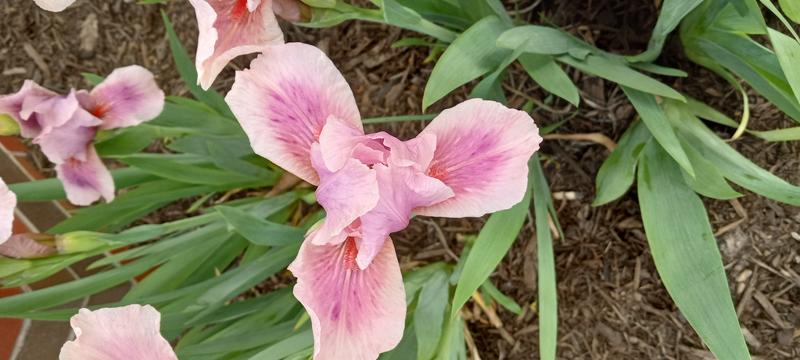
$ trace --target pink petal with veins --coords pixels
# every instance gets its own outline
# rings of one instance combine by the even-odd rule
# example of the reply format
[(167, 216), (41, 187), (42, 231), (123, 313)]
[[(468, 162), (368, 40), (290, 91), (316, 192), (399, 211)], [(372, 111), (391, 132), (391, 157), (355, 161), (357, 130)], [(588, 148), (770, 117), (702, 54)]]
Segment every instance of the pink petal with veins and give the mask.
[(59, 355), (59, 360), (178, 360), (170, 345), (160, 334), (160, 315), (158, 311), (149, 305), (142, 306), (137, 304), (113, 308), (107, 308), (91, 311), (87, 309), (80, 309), (79, 313), (71, 318), (70, 323), (77, 338), (64, 344)]
[(63, 185), (69, 201), (73, 204), (81, 206), (89, 205), (103, 197), (108, 203), (114, 199), (114, 182), (109, 171), (98, 156), (93, 146), (89, 145), (86, 151), (86, 157), (84, 161), (74, 158), (67, 159), (62, 163), (56, 166), (57, 175)]
[[(40, 86), (31, 80), (26, 80), (18, 92), (11, 94), (0, 96), (0, 113), (7, 114), (17, 121), (21, 129), (21, 135), (26, 138), (34, 138), (43, 132), (45, 126), (53, 126), (52, 121), (51, 124), (44, 124), (40, 114), (33, 111), (42, 104), (61, 96), (47, 89)], [(73, 111), (78, 107), (76, 103), (72, 105)], [(64, 113), (68, 109), (62, 109), (61, 113)], [(72, 114), (69, 111), (67, 115)]]
[(392, 242), (387, 240), (368, 269), (360, 270), (355, 261), (358, 251), (353, 237), (337, 245), (314, 246), (308, 239), (304, 242), (297, 257), (288, 269), (298, 278), (294, 291), (295, 296), (305, 307), (311, 320), (315, 343), (314, 360), (375, 360), (379, 354), (395, 347), (402, 338), (406, 312), (405, 295), (401, 273)]
[(158, 86), (151, 72), (141, 66), (134, 65), (116, 69), (102, 82), (89, 93), (81, 92), (79, 97), (82, 107), (101, 120), (100, 129), (113, 129), (134, 126), (157, 117), (163, 110), (165, 97), (164, 93)]
[(189, 0), (195, 10), (199, 29), (198, 47), (196, 57), (196, 64), (198, 76), (198, 82), (204, 89), (208, 89), (218, 75), (231, 60), (238, 56), (262, 51), (272, 45), (283, 44), (283, 34), (274, 15), (270, 0)]
[(358, 130), (362, 129), (359, 113), (351, 90), (339, 71), (321, 50), (308, 44), (291, 43), (271, 47), (251, 63), (250, 69), (237, 72), (235, 83), (225, 99), (246, 133), (255, 152), (288, 171), (313, 184), (318, 184), (318, 177), (311, 164), (310, 150), (311, 144), (318, 141), (323, 128), (330, 117), (334, 117)]
[(471, 99), (443, 112), (422, 131), (421, 136), (434, 135), (436, 139), (436, 149), (427, 173), (431, 176), (437, 178), (453, 190), (455, 196), (438, 204), (417, 208), (414, 212), (421, 215), (447, 217), (474, 217), (509, 208), (520, 201), (526, 192), (528, 171), (527, 163), (532, 154), (537, 150), (542, 139), (532, 118), (526, 112), (510, 109), (496, 102), (477, 99)]

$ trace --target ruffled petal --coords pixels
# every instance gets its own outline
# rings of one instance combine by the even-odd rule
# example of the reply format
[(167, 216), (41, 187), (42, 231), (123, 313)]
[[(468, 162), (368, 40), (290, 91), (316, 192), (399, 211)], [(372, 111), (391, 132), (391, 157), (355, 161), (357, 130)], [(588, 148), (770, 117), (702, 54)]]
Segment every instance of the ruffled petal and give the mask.
[(315, 342), (315, 360), (375, 360), (380, 353), (396, 347), (402, 337), (406, 313), (405, 294), (400, 270), (392, 242), (387, 240), (370, 267), (364, 270), (358, 268), (354, 260), (357, 252), (354, 238), (350, 238), (341, 244), (317, 246), (305, 241), (297, 257), (288, 269), (298, 278), (294, 291), (295, 296), (305, 307), (312, 322)]
[(107, 202), (111, 202), (114, 198), (114, 181), (109, 171), (97, 154), (93, 146), (90, 145), (86, 151), (86, 159), (83, 161), (73, 158), (67, 159), (62, 163), (56, 166), (56, 172), (63, 185), (69, 201), (73, 204), (81, 206), (89, 205), (103, 197)]
[(49, 246), (39, 242), (37, 239), (48, 240), (52, 241), (53, 236), (33, 233), (25, 233), (11, 236), (5, 243), (0, 243), (0, 255), (7, 257), (19, 259), (28, 259), (44, 257), (57, 253), (55, 246)]
[(309, 236), (309, 241), (316, 245), (333, 244), (341, 243), (349, 234), (344, 230), (363, 215), (375, 207), (379, 200), (378, 187), (375, 172), (367, 166), (354, 159), (349, 159), (341, 169), (335, 172), (329, 171), (325, 166), (318, 144), (314, 144), (312, 148), (312, 162), (320, 177), (320, 184), (316, 192), (317, 201), (326, 210), (326, 218), (320, 227)]
[(88, 96), (81, 96), (81, 103), (85, 109), (98, 118), (102, 119), (101, 129), (112, 129), (133, 126), (151, 120), (163, 111), (165, 94), (158, 86), (151, 72), (141, 66), (133, 65), (116, 69), (102, 82), (91, 91)]
[(136, 304), (115, 308), (105, 308), (93, 311), (86, 309), (80, 309), (79, 313), (71, 318), (70, 323), (77, 338), (64, 344), (59, 355), (59, 360), (178, 360), (170, 345), (160, 334), (160, 315), (158, 311), (149, 305), (143, 306)]
[(311, 165), (309, 152), (312, 144), (317, 141), (328, 117), (335, 117), (357, 129), (362, 129), (358, 110), (352, 92), (343, 77), (323, 52), (315, 47), (299, 43), (290, 43), (271, 47), (251, 63), (250, 69), (237, 72), (235, 83), (225, 99), (248, 136), (255, 152), (312, 184), (318, 184), (318, 177)]
[(319, 136), (320, 148), (326, 167), (332, 171), (337, 171), (343, 167), (347, 161), (354, 158), (365, 164), (370, 165), (380, 162), (385, 162), (390, 149), (382, 145), (382, 142), (364, 135), (362, 129), (356, 127), (351, 124), (333, 117), (329, 117)]
[(55, 12), (60, 12), (67, 8), (75, 2), (75, 0), (34, 0), (35, 3), (41, 8), (48, 11)]
[(7, 114), (17, 121), (20, 126), (21, 135), (26, 138), (33, 138), (41, 134), (44, 125), (38, 115), (34, 111), (40, 104), (54, 98), (59, 97), (59, 95), (47, 89), (42, 87), (30, 80), (26, 80), (18, 92), (11, 94), (0, 96), (0, 113)]
[(454, 191), (455, 196), (438, 204), (416, 209), (415, 214), (444, 217), (474, 217), (509, 208), (520, 201), (526, 191), (528, 170), (527, 163), (532, 154), (537, 150), (542, 139), (534, 122), (527, 113), (508, 108), (496, 102), (477, 99), (471, 99), (443, 112), (420, 134), (436, 136), (436, 149), (427, 173), (440, 180)]
[(14, 213), (17, 203), (16, 195), (11, 191), (1, 177), (0, 180), (0, 244), (6, 241), (11, 236), (13, 227)]
[(34, 139), (34, 143), (40, 145), (42, 151), (49, 160), (56, 164), (60, 164), (70, 159), (75, 159), (79, 161), (85, 161), (87, 157), (87, 151), (95, 136), (100, 120), (82, 109), (73, 112), (73, 117), (63, 125), (43, 133)]
[(408, 226), (413, 209), (441, 202), (453, 196), (453, 191), (438, 179), (429, 176), (411, 166), (406, 167), (377, 164), (373, 168), (376, 172), (380, 195), (380, 199), (374, 209), (360, 217), (360, 232), (362, 237), (358, 247), (357, 265), (362, 269), (368, 269), (376, 256), (383, 247), (385, 241), (390, 234), (404, 229)]
[(262, 51), (269, 46), (284, 43), (283, 34), (273, 13), (270, 1), (238, 0), (189, 0), (195, 10), (199, 29), (199, 34), (196, 64), (198, 75), (198, 82), (204, 89), (208, 89), (218, 75), (231, 60), (238, 56)]

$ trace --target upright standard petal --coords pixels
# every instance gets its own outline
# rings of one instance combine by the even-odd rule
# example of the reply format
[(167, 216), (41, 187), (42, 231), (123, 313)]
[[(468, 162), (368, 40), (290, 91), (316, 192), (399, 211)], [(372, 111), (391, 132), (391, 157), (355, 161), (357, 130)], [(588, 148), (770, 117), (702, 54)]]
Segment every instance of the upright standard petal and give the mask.
[(532, 118), (526, 112), (510, 109), (496, 102), (477, 99), (471, 99), (442, 112), (420, 135), (433, 134), (436, 138), (436, 149), (427, 173), (440, 180), (455, 192), (453, 197), (440, 203), (414, 210), (416, 214), (443, 217), (474, 217), (509, 208), (520, 201), (526, 191), (528, 170), (527, 163), (532, 154), (537, 150), (542, 139)]
[(218, 75), (231, 60), (238, 56), (263, 51), (266, 47), (284, 43), (283, 34), (278, 24), (272, 9), (271, 0), (189, 0), (195, 10), (199, 29), (199, 35), (196, 62), (199, 83), (204, 89), (208, 89)]
[(133, 126), (153, 119), (163, 111), (165, 94), (158, 86), (152, 73), (143, 67), (135, 65), (116, 69), (102, 82), (88, 94), (82, 92), (79, 97), (82, 107), (101, 120), (100, 129), (112, 129)]
[(81, 309), (78, 314), (71, 318), (70, 323), (76, 335), (76, 340), (65, 343), (59, 355), (59, 360), (178, 360), (170, 345), (160, 334), (160, 315), (158, 311), (149, 305), (143, 306), (136, 304), (115, 308), (105, 308), (93, 311), (86, 309)]
[(309, 236), (309, 241), (315, 245), (338, 244), (344, 241), (349, 234), (345, 230), (361, 216), (374, 208), (379, 200), (379, 191), (375, 171), (355, 159), (349, 159), (341, 169), (335, 172), (329, 171), (324, 163), (318, 144), (314, 144), (312, 150), (312, 162), (320, 177), (320, 183), (316, 193), (317, 201), (322, 205), (326, 212), (326, 218), (320, 227)]
[(311, 319), (315, 342), (314, 360), (375, 360), (379, 354), (395, 347), (402, 338), (406, 312), (405, 295), (401, 273), (392, 242), (387, 240), (370, 267), (361, 271), (354, 261), (358, 253), (353, 237), (340, 244), (318, 246), (305, 241), (297, 257), (288, 269), (298, 278), (294, 291), (295, 296), (305, 307)]
[(250, 69), (237, 72), (235, 83), (225, 99), (248, 136), (252, 147), (256, 153), (312, 184), (318, 184), (318, 177), (311, 165), (310, 152), (311, 144), (319, 140), (319, 136), (329, 117), (340, 119), (358, 130), (362, 129), (360, 117), (352, 91), (341, 74), (323, 52), (315, 47), (299, 43), (291, 43), (271, 47), (251, 63)]
[(73, 113), (73, 117), (64, 124), (58, 127), (43, 133), (34, 139), (34, 143), (40, 145), (42, 151), (49, 160), (56, 164), (61, 164), (69, 159), (73, 158), (79, 161), (85, 161), (87, 156), (87, 151), (95, 137), (100, 120), (82, 109), (79, 109)]
[(67, 8), (75, 2), (75, 0), (34, 0), (35, 3), (41, 8), (48, 11), (55, 12), (60, 12)]
[(74, 158), (67, 159), (62, 163), (57, 165), (56, 168), (57, 175), (63, 185), (69, 201), (73, 204), (81, 206), (89, 205), (103, 197), (108, 203), (114, 199), (114, 183), (110, 173), (97, 154), (93, 146), (89, 145), (86, 151), (86, 157), (84, 161)]
[(39, 135), (43, 131), (43, 126), (38, 115), (33, 111), (39, 104), (60, 95), (40, 86), (31, 80), (26, 80), (18, 92), (11, 94), (0, 96), (0, 113), (6, 114), (12, 117), (19, 124), (22, 136), (26, 138), (33, 138)]
[(0, 180), (0, 244), (1, 244), (8, 240), (12, 233), (14, 213), (17, 203), (16, 195), (11, 191), (1, 177)]

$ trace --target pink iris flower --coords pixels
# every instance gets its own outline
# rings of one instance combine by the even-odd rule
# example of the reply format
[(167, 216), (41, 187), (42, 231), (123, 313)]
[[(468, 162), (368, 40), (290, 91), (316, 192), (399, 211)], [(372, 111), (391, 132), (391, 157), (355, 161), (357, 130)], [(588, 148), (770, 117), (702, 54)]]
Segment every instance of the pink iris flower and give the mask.
[(190, 0), (190, 4), (194, 7), (198, 24), (199, 34), (196, 58), (198, 81), (202, 88), (208, 89), (225, 66), (234, 58), (242, 55), (259, 52), (272, 45), (284, 43), (283, 34), (274, 15), (276, 14), (290, 21), (299, 21), (301, 17), (301, 6), (298, 0)]
[(75, 2), (75, 0), (34, 0), (35, 3), (41, 8), (48, 11), (55, 12), (60, 12), (67, 8)]
[(148, 305), (143, 306), (134, 304), (116, 308), (105, 308), (93, 311), (86, 309), (81, 309), (78, 314), (71, 318), (70, 323), (76, 336), (76, 340), (65, 343), (60, 351), (59, 360), (178, 360), (170, 345), (160, 334), (160, 312)]
[(477, 99), (469, 100), (443, 112), (415, 139), (402, 141), (386, 133), (365, 134), (353, 94), (346, 81), (323, 52), (312, 46), (296, 43), (270, 47), (252, 63), (250, 69), (237, 72), (235, 82), (226, 100), (247, 134), (255, 152), (317, 187), (316, 196), (328, 215), (323, 223), (308, 234), (296, 258), (289, 268), (298, 280), (293, 292), (305, 307), (310, 317), (315, 340), (315, 359), (372, 359), (396, 346), (402, 337), (406, 311), (402, 274), (389, 234), (405, 229), (413, 214), (446, 217), (473, 217), (508, 208), (522, 200), (527, 186), (527, 162), (541, 141), (536, 125), (527, 113), (511, 109), (495, 102)]
[(0, 97), (0, 113), (6, 113), (16, 120), (20, 127), (21, 135), (39, 145), (47, 158), (55, 164), (58, 177), (62, 182), (69, 201), (76, 205), (88, 205), (103, 197), (107, 202), (114, 199), (114, 183), (109, 171), (97, 154), (92, 143), (97, 131), (134, 126), (154, 118), (162, 111), (164, 104), (164, 93), (159, 88), (150, 72), (142, 67), (134, 65), (114, 70), (103, 82), (90, 91), (72, 89), (68, 95), (59, 95), (28, 80), (17, 93)]

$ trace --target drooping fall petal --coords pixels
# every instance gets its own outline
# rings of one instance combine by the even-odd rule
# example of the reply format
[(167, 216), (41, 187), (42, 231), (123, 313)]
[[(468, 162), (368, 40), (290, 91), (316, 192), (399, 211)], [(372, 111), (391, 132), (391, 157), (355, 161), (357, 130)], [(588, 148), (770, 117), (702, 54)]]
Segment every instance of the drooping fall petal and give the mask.
[(255, 152), (288, 171), (313, 184), (318, 184), (318, 177), (311, 165), (310, 152), (311, 144), (317, 141), (328, 117), (334, 117), (362, 130), (360, 117), (352, 91), (340, 73), (322, 51), (313, 46), (297, 43), (272, 46), (251, 63), (250, 69), (237, 72), (235, 83), (225, 99), (245, 131)]
[(79, 97), (82, 107), (101, 120), (100, 129), (112, 129), (133, 126), (152, 119), (159, 115), (163, 111), (165, 94), (158, 86), (152, 73), (143, 67), (135, 65), (114, 69), (107, 78), (88, 93), (80, 92)]
[(45, 244), (36, 240), (53, 241), (53, 236), (44, 234), (26, 233), (22, 234), (16, 234), (12, 236), (4, 243), (0, 243), (0, 255), (7, 257), (21, 259), (29, 259), (49, 256), (57, 252), (54, 246)]
[(178, 360), (170, 345), (160, 334), (160, 313), (149, 305), (142, 306), (135, 304), (116, 308), (105, 308), (93, 311), (86, 309), (81, 309), (78, 314), (71, 318), (70, 323), (76, 335), (76, 340), (65, 343), (59, 355), (59, 360)]
[(541, 138), (532, 118), (526, 112), (510, 109), (496, 102), (477, 99), (471, 99), (442, 112), (423, 131), (421, 135), (433, 134), (436, 138), (436, 148), (433, 159), (427, 171), (429, 175), (439, 179), (454, 191), (455, 196), (438, 204), (417, 209), (415, 214), (444, 217), (474, 217), (509, 208), (520, 201), (526, 191), (528, 170), (527, 161), (538, 148)]
[(16, 195), (11, 191), (1, 177), (0, 180), (0, 245), (11, 236), (12, 232), (14, 213), (17, 203)]
[(196, 63), (199, 84), (205, 89), (209, 88), (217, 76), (232, 59), (238, 56), (263, 51), (266, 47), (283, 43), (283, 35), (273, 12), (270, 0), (189, 0), (195, 11), (199, 29), (198, 47), (196, 57)]
[(322, 157), (318, 144), (314, 144), (312, 150), (312, 163), (320, 178), (320, 184), (316, 192), (317, 201), (322, 205), (326, 212), (326, 218), (320, 227), (309, 236), (309, 241), (315, 245), (339, 244), (346, 239), (348, 235), (344, 230), (360, 217), (375, 207), (379, 200), (379, 192), (375, 171), (355, 159), (349, 159), (342, 168), (334, 172), (327, 169)]
[[(26, 80), (18, 92), (11, 94), (0, 96), (0, 113), (6, 114), (12, 117), (19, 124), (22, 136), (26, 138), (33, 138), (37, 136), (42, 132), (45, 125), (41, 123), (40, 115), (33, 111), (41, 104), (59, 96), (59, 95), (47, 89), (42, 87), (30, 80)], [(59, 113), (64, 113), (63, 109)]]
[(58, 12), (62, 11), (75, 2), (75, 0), (34, 0), (35, 3), (41, 8), (48, 11), (54, 12)]
[(56, 170), (57, 174), (63, 185), (69, 201), (73, 204), (81, 206), (89, 205), (103, 197), (108, 203), (114, 199), (114, 182), (109, 171), (97, 154), (93, 146), (89, 145), (86, 151), (86, 157), (84, 161), (74, 158), (67, 159), (62, 163), (57, 165)]
[(357, 251), (354, 238), (348, 238), (345, 242), (335, 245), (316, 246), (306, 240), (297, 257), (288, 269), (298, 278), (294, 291), (295, 296), (305, 307), (312, 322), (315, 345), (315, 360), (375, 360), (379, 354), (395, 347), (402, 338), (406, 312), (405, 295), (401, 273), (392, 242), (386, 241), (370, 266), (364, 270), (360, 270), (355, 262)]

